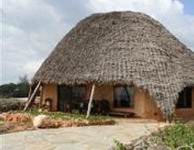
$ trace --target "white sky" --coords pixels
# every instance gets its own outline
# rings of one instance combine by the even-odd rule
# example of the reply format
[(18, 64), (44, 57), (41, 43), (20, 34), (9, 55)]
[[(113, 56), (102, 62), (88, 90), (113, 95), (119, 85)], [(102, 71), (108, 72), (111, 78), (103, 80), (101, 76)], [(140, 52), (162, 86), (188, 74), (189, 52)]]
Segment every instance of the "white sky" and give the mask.
[(0, 45), (1, 49), (0, 54), (0, 84), (13, 82), (17, 82), (19, 76), (23, 76), (26, 74), (30, 79), (32, 77), (42, 63), (50, 53), (59, 41), (70, 29), (76, 25), (76, 23), (85, 17), (93, 13), (100, 12), (116, 11), (129, 10), (143, 12), (153, 17), (159, 21), (187, 46), (193, 50), (194, 50), (194, 15), (187, 14), (184, 4), (177, 0), (88, 0), (70, 1), (64, 0), (2, 0), (0, 4), (0, 9), (2, 17), (0, 17)]

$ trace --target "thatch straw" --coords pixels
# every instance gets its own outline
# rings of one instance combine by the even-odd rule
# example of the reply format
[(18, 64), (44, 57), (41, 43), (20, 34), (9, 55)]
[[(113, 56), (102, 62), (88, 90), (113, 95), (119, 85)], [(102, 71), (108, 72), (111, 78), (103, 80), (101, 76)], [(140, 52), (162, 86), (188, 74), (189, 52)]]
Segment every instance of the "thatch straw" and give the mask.
[(150, 94), (157, 103), (158, 106), (167, 117), (170, 114), (174, 111), (175, 105), (179, 92), (186, 86), (194, 86), (194, 53), (184, 45), (158, 22), (147, 15), (141, 13), (129, 12), (110, 12), (112, 13), (95, 14), (88, 17), (77, 24), (58, 44), (52, 53), (45, 61), (35, 75), (32, 81), (37, 82), (44, 76), (42, 83), (68, 84), (85, 84), (93, 82), (101, 84), (125, 84), (130, 85), (132, 84), (144, 89), (148, 90)]

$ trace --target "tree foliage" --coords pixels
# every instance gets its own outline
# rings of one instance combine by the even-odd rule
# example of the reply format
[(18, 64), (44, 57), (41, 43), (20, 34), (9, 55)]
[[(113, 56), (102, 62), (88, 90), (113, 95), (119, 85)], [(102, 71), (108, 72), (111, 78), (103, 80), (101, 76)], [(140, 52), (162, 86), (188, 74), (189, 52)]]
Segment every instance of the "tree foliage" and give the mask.
[(29, 84), (29, 81), (27, 75), (22, 76), (24, 77), (19, 76), (19, 83), (17, 84)]
[(27, 75), (22, 76), (24, 77), (19, 77), (19, 82), (16, 84), (12, 83), (6, 84), (0, 86), (0, 97), (27, 97), (28, 95), (30, 85), (29, 82)]
[(16, 89), (17, 85), (13, 83), (8, 83), (10, 84), (5, 84), (0, 86), (0, 97), (13, 97), (14, 95), (14, 90)]

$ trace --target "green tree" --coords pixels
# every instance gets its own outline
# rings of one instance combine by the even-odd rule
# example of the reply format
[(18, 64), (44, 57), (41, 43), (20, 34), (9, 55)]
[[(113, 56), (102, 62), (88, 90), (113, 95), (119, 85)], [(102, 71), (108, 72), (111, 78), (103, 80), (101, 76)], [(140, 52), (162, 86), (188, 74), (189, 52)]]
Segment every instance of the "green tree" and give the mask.
[(19, 83), (17, 84), (25, 84), (29, 85), (29, 81), (27, 75), (22, 76), (24, 77), (19, 76)]
[(17, 87), (17, 85), (13, 83), (8, 83), (10, 84), (5, 84), (0, 86), (0, 97), (13, 97), (14, 95), (15, 90)]
[(0, 97), (27, 97), (28, 95), (30, 85), (29, 82), (27, 75), (24, 75), (22, 78), (20, 75), (19, 80), (20, 81), (16, 84), (12, 83), (6, 84), (0, 86)]

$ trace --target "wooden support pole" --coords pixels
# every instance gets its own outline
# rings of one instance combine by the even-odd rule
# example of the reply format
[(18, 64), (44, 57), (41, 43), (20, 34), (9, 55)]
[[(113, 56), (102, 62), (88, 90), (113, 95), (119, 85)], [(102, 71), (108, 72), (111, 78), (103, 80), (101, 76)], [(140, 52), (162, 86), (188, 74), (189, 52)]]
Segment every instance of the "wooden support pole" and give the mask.
[(36, 87), (31, 96), (27, 102), (23, 110), (23, 111), (27, 111), (26, 110), (32, 101), (35, 95), (39, 88), (41, 84), (41, 82), (40, 80)]
[(91, 108), (92, 103), (94, 94), (95, 86), (95, 84), (93, 84), (92, 87), (90, 97), (87, 111), (87, 115), (86, 118), (88, 118), (90, 114)]
[(28, 102), (32, 94), (32, 85), (30, 83), (30, 86), (28, 96), (27, 102)]
[(40, 95), (39, 108), (42, 108), (43, 104), (43, 85), (40, 90)]

